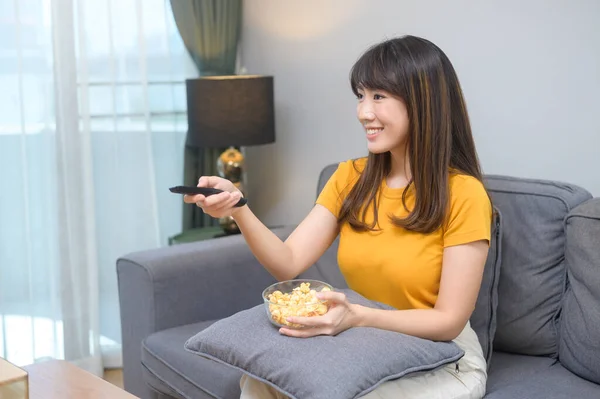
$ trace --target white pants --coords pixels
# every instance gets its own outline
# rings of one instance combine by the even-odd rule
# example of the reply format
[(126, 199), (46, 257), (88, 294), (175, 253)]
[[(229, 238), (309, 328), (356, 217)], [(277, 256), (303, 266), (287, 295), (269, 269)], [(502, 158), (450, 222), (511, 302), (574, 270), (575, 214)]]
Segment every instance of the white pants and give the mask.
[[(413, 373), (395, 380), (385, 382), (363, 397), (364, 399), (481, 399), (485, 394), (487, 377), (486, 364), (479, 341), (473, 329), (468, 322), (462, 332), (454, 341), (459, 347), (464, 350), (465, 354), (457, 363), (452, 363), (432, 371)], [(241, 393), (240, 399), (287, 399), (287, 397), (270, 386), (244, 374), (240, 381)]]

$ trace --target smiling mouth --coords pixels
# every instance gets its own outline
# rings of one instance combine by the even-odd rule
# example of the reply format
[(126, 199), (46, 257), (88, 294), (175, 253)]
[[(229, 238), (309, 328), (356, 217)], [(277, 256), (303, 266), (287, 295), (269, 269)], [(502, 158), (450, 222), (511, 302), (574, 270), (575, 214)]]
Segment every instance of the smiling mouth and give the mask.
[(382, 131), (384, 129), (382, 128), (367, 128), (366, 131), (367, 135), (374, 135)]

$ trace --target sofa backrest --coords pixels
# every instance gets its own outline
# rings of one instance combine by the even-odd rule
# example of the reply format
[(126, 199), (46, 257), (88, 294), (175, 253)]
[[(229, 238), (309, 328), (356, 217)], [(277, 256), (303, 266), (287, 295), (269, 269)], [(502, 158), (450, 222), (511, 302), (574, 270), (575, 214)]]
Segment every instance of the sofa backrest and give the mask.
[[(339, 241), (339, 236), (321, 257), (313, 266), (299, 276), (299, 278), (315, 279), (325, 281), (332, 285), (333, 287), (341, 289), (343, 288), (347, 288), (347, 284), (337, 265), (337, 252)], [(333, 173), (336, 171), (338, 164), (336, 163), (327, 166), (322, 170), (319, 176), (316, 195), (318, 197), (323, 188)]]
[(563, 295), (566, 287), (565, 247), (566, 243), (565, 220), (571, 210), (592, 197), (589, 192), (579, 187), (565, 183), (491, 175), (486, 177), (485, 183), (494, 203), (502, 215), (502, 261), (498, 293), (497, 325), (494, 343), (494, 350), (530, 355), (549, 355), (554, 357), (558, 355), (559, 319)]
[(337, 169), (338, 165), (338, 163), (334, 163), (326, 166), (321, 170), (318, 180), (317, 186), (316, 197), (320, 194), (325, 185), (333, 174)]
[[(473, 317), (477, 318), (482, 325), (478, 334), (485, 349), (485, 330), (495, 336), (492, 349), (521, 354), (558, 356), (559, 320), (562, 302), (567, 286), (567, 272), (565, 264), (565, 248), (566, 244), (565, 223), (568, 214), (577, 206), (592, 198), (591, 194), (584, 189), (567, 183), (492, 175), (487, 175), (484, 180), (501, 220), (501, 234), (497, 236), (498, 242), (492, 245), (486, 266), (487, 286), (483, 284)], [(336, 266), (337, 241), (317, 263), (314, 277), (330, 279), (339, 286), (346, 286), (342, 276)], [(326, 166), (320, 173), (317, 189), (317, 196), (337, 167), (337, 163)], [(492, 313), (486, 320), (484, 312), (487, 307)], [(487, 327), (483, 326), (484, 321), (491, 323)], [(489, 295), (485, 298), (484, 291)]]
[(567, 243), (565, 257), (567, 268), (568, 284), (561, 314), (559, 356), (562, 365), (574, 373), (600, 385), (600, 198), (595, 198), (576, 207), (568, 216), (566, 222), (566, 233)]

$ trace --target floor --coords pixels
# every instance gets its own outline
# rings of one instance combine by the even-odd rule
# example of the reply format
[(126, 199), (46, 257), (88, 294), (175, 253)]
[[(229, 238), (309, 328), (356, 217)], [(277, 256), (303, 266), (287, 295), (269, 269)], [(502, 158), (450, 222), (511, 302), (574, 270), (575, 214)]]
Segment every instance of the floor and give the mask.
[(123, 389), (123, 376), (122, 369), (106, 369), (104, 373), (103, 379)]

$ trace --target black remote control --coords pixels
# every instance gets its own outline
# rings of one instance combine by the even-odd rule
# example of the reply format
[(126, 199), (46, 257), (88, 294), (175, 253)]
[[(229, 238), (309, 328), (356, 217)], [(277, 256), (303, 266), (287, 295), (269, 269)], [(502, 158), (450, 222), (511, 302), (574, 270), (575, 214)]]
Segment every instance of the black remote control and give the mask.
[[(220, 194), (223, 190), (212, 188), (204, 187), (182, 186), (175, 186), (168, 189), (173, 193), (181, 194), (194, 195), (201, 194), (207, 197), (211, 195)], [(242, 198), (233, 206), (238, 207), (244, 206), (247, 202), (246, 198)]]

